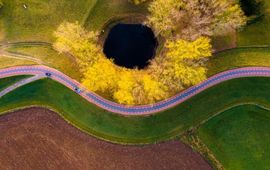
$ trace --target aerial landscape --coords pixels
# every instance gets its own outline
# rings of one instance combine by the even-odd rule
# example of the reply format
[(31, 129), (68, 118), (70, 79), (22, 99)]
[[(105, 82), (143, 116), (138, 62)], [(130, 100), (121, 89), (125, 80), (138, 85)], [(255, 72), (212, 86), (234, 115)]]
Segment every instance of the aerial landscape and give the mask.
[(265, 0), (0, 0), (0, 170), (34, 169), (131, 170), (179, 170), (183, 169), (198, 170), (214, 169), (223, 170), (265, 170), (270, 168), (270, 0)]

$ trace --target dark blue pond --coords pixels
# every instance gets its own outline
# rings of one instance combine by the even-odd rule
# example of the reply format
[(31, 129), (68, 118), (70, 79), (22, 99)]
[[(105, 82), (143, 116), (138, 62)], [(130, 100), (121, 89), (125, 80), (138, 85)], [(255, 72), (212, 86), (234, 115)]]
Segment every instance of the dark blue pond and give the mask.
[(115, 64), (128, 68), (132, 68), (136, 67), (141, 69), (148, 65), (148, 61), (154, 57), (156, 48), (158, 43), (153, 32), (149, 27), (139, 24), (118, 24), (112, 28), (105, 42), (104, 47), (104, 52), (107, 57), (113, 59)]

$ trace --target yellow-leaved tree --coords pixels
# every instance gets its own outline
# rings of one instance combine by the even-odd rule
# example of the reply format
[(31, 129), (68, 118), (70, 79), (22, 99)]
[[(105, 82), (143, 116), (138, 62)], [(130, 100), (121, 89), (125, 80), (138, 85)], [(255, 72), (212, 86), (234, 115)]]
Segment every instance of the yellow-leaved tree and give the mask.
[(61, 52), (67, 52), (73, 54), (80, 67), (83, 74), (82, 84), (88, 89), (92, 91), (107, 97), (113, 99), (119, 103), (128, 105), (153, 103), (165, 99), (186, 87), (197, 84), (206, 79), (206, 72), (207, 70), (204, 64), (206, 60), (211, 54), (211, 50), (210, 39), (205, 37), (200, 37), (194, 40), (187, 41), (182, 39), (168, 40), (165, 44), (165, 50), (158, 56), (153, 59), (149, 67), (143, 70), (133, 69), (128, 69), (115, 65), (110, 59), (106, 58), (97, 42), (97, 34), (93, 32), (87, 32), (77, 23), (62, 23), (55, 33), (56, 37), (54, 48)]
[(77, 22), (74, 23), (64, 22), (58, 28), (54, 33), (56, 40), (53, 46), (58, 52), (63, 53), (70, 53), (74, 56), (75, 56), (77, 61), (79, 65), (82, 70), (86, 69), (88, 66), (94, 63), (98, 60), (103, 57), (102, 48), (98, 45), (97, 40), (98, 34), (92, 31), (88, 32)]
[(211, 56), (211, 48), (210, 39), (206, 37), (201, 37), (193, 41), (188, 41), (180, 39), (178, 40), (167, 41), (165, 46), (166, 50), (165, 54), (161, 56), (157, 56), (151, 63), (149, 69), (150, 73), (157, 81), (161, 83), (167, 88), (170, 95), (174, 94), (179, 91), (186, 87), (190, 86), (195, 85), (206, 79), (206, 74), (207, 70), (205, 66), (205, 62), (207, 58)]
[(151, 2), (149, 7), (150, 15), (149, 14), (147, 23), (153, 27), (156, 34), (160, 34), (163, 36), (167, 37), (172, 35), (172, 32), (176, 30), (176, 26), (177, 26), (176, 22), (178, 21), (179, 17), (174, 15), (176, 13), (181, 10), (184, 6), (185, 5), (183, 1), (182, 3), (182, 0), (153, 0), (155, 1)]
[(168, 97), (168, 88), (158, 81), (153, 79), (152, 77), (148, 75), (144, 75), (142, 79), (143, 84), (144, 92), (148, 101), (146, 102), (149, 103), (156, 103), (154, 102), (159, 101)]
[(168, 59), (169, 63), (173, 63), (172, 67), (174, 68), (169, 71), (173, 71), (172, 75), (173, 74), (181, 81), (182, 85), (187, 86), (195, 85), (206, 79), (206, 68), (204, 65), (204, 60), (212, 55), (211, 50), (212, 48), (210, 43), (210, 39), (206, 37), (200, 37), (194, 41), (178, 40), (174, 41), (170, 41), (166, 43), (166, 47), (168, 50), (166, 56)]
[(84, 73), (84, 77), (82, 81), (83, 85), (92, 91), (97, 92), (99, 92), (111, 94), (115, 89), (119, 80), (118, 72), (117, 67), (113, 64), (114, 63), (106, 58), (100, 58), (99, 60), (91, 65), (91, 67), (88, 67)]
[(119, 75), (119, 80), (117, 84), (117, 86), (115, 90), (114, 95), (113, 95), (115, 100), (122, 104), (126, 104), (131, 105), (135, 104), (135, 99), (132, 91), (135, 87), (137, 82), (132, 73), (133, 72), (126, 70), (128, 69), (123, 69)]
[(247, 19), (237, 1), (233, 0), (165, 0), (153, 0), (149, 6), (149, 10), (150, 14), (148, 18), (147, 24), (153, 27), (156, 34), (159, 34), (167, 38), (179, 38), (189, 40), (194, 40), (201, 36), (206, 36), (225, 35), (245, 25), (247, 20)]

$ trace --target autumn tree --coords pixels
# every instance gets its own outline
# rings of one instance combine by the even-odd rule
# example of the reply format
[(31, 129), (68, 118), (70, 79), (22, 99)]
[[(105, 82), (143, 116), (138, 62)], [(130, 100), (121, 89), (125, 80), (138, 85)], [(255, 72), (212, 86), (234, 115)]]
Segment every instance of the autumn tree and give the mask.
[(101, 58), (102, 58), (103, 53), (101, 48), (98, 44), (97, 42), (97, 38), (98, 34), (92, 31), (88, 32), (77, 22), (74, 23), (64, 22), (58, 28), (54, 33), (56, 40), (53, 46), (58, 52), (63, 53), (70, 53), (74, 56), (76, 57), (77, 62), (78, 62), (81, 69), (83, 70)]
[(62, 23), (55, 33), (57, 39), (53, 47), (63, 54), (67, 52), (74, 55), (82, 71), (83, 75), (82, 84), (88, 89), (99, 94), (106, 94), (106, 97), (113, 99), (119, 103), (123, 104), (132, 105), (155, 103), (156, 102), (165, 99), (186, 87), (197, 84), (206, 78), (206, 69), (204, 64), (207, 57), (211, 56), (211, 47), (209, 38), (204, 37), (200, 37), (195, 40), (188, 41), (183, 39), (169, 40), (165, 43), (165, 49), (161, 54), (151, 61), (150, 66), (146, 69), (142, 70), (134, 69), (129, 69), (115, 65), (112, 60), (108, 59), (103, 54), (100, 47), (97, 42), (97, 34), (93, 32), (89, 32), (85, 30), (77, 23)]
[(117, 68), (113, 63), (113, 62), (109, 60), (106, 58), (101, 58), (98, 60), (90, 66), (88, 67), (84, 73), (84, 77), (82, 81), (82, 84), (90, 90), (95, 92), (110, 93), (110, 94), (114, 92), (115, 88), (117, 87), (117, 83), (119, 79), (118, 74), (119, 74)]
[(119, 80), (117, 84), (117, 86), (113, 95), (114, 99), (120, 103), (122, 104), (126, 104), (131, 105), (135, 104), (135, 97), (132, 92), (133, 92), (133, 90), (137, 84), (136, 80), (133, 75), (133, 73), (125, 69), (123, 69), (121, 73), (120, 75), (119, 73)]
[(246, 18), (243, 12), (240, 7), (235, 1), (227, 0), (170, 0), (166, 1), (160, 0), (154, 0), (150, 5), (149, 9), (150, 13), (147, 24), (153, 27), (156, 33), (168, 38), (173, 38), (179, 39), (194, 40), (201, 36), (210, 36), (222, 34), (222, 35), (226, 34), (231, 31), (237, 29), (246, 24)]
[(160, 34), (166, 37), (171, 36), (174, 30), (175, 31), (176, 29), (176, 22), (179, 20), (180, 16), (176, 15), (182, 9), (183, 9), (185, 4), (180, 0), (165, 0), (167, 1), (161, 0), (155, 0), (149, 5), (150, 16), (148, 16), (148, 19), (147, 24), (151, 25), (154, 29), (154, 30), (158, 35)]
[(145, 95), (146, 95), (147, 102), (145, 103), (154, 103), (161, 100), (166, 98), (169, 97), (168, 92), (169, 88), (164, 85), (160, 82), (154, 79), (149, 75), (144, 75), (142, 78), (143, 86)]
[[(206, 79), (206, 72), (207, 70), (205, 66), (205, 62), (207, 58), (211, 56), (211, 50), (210, 39), (205, 37), (201, 37), (196, 40), (192, 41), (181, 40), (181, 39), (172, 41), (168, 41), (165, 46), (166, 48), (166, 52), (163, 57), (159, 56), (151, 62), (150, 70), (153, 77), (169, 89), (170, 95), (186, 87), (192, 86), (197, 84)], [(155, 61), (160, 60), (162, 61)]]
[(212, 55), (211, 50), (210, 39), (205, 37), (201, 37), (191, 42), (183, 40), (181, 40), (171, 41), (167, 42), (166, 46), (168, 49), (168, 53), (167, 51), (166, 57), (168, 57), (171, 63), (174, 63), (173, 68), (175, 76), (180, 79), (181, 83), (185, 86), (188, 86), (195, 85), (206, 79), (206, 69), (204, 65), (204, 60)]

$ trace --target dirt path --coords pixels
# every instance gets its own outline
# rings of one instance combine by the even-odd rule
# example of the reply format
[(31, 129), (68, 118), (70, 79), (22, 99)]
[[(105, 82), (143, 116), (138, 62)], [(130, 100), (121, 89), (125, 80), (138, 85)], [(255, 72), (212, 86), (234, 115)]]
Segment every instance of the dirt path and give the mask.
[(107, 169), (156, 169), (212, 169), (209, 165), (199, 154), (195, 153), (187, 146), (179, 142), (174, 141), (156, 145), (138, 146), (125, 146), (112, 144), (98, 140), (83, 133), (67, 123), (56, 114), (45, 109), (37, 108), (31, 108), (0, 116), (0, 169), (78, 169), (96, 169), (100, 170)]

